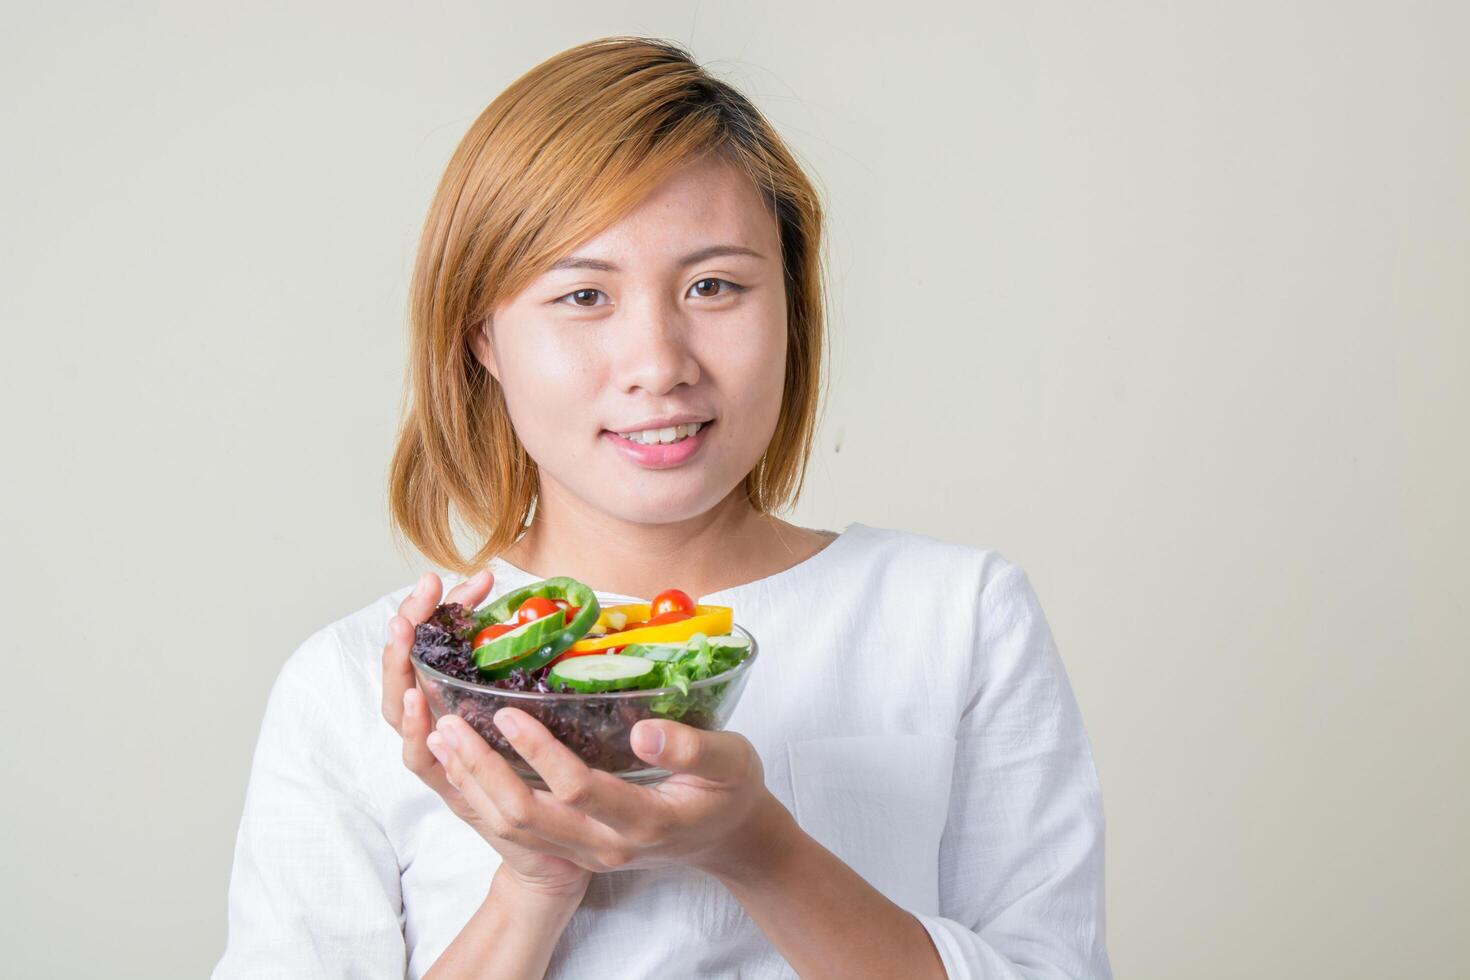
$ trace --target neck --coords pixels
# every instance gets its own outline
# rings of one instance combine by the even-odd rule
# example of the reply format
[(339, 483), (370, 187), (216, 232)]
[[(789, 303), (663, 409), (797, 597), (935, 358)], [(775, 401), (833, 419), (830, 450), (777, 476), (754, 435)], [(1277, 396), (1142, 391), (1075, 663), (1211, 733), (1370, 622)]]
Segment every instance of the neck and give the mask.
[(770, 516), (759, 514), (745, 498), (743, 485), (738, 485), (726, 498), (706, 512), (684, 520), (654, 524), (623, 521), (593, 509), (545, 479), (532, 523), (520, 540), (504, 553), (505, 560), (540, 578), (567, 574), (598, 590), (650, 599), (666, 588), (680, 588), (697, 600), (703, 595), (760, 578), (794, 562), (780, 563), (782, 555), (792, 553), (799, 530)]

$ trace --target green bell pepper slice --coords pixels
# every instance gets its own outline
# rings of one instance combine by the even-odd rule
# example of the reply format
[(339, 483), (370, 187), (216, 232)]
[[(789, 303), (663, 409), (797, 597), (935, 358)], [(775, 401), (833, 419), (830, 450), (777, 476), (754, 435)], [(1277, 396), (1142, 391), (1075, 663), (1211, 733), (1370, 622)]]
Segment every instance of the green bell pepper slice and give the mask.
[(561, 599), (580, 609), (570, 624), (565, 624), (565, 614), (547, 616), (502, 635), (476, 648), (472, 653), (476, 666), (493, 677), (502, 676), (516, 668), (536, 669), (562, 653), (591, 629), (600, 614), (599, 604), (592, 590), (573, 578), (562, 576), (540, 581), (509, 593), (474, 613), (478, 631), (490, 625), (507, 622), (526, 599), (536, 597), (552, 600)]

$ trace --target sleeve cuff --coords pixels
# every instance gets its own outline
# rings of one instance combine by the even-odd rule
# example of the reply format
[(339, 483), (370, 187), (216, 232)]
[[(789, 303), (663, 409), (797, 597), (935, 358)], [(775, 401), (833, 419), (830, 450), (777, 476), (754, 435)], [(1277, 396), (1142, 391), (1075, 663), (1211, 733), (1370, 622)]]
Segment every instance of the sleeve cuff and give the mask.
[(1020, 980), (1021, 976), (1013, 966), (975, 933), (954, 920), (934, 915), (911, 913), (924, 926), (937, 950), (949, 980)]

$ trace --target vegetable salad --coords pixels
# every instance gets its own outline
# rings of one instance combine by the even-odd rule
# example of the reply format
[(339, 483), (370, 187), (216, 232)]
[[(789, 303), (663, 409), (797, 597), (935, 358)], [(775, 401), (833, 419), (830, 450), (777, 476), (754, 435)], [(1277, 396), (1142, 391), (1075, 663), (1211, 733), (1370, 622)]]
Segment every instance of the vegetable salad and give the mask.
[(689, 705), (690, 683), (730, 671), (750, 654), (749, 640), (732, 632), (732, 608), (699, 604), (679, 588), (663, 590), (650, 602), (601, 607), (593, 591), (573, 578), (555, 577), (515, 590), (472, 612), (457, 603), (442, 604), (416, 629), (414, 655), (426, 666), (457, 679), (503, 689), (588, 694), (638, 690), (670, 689), (652, 703), (653, 712), (677, 719)]

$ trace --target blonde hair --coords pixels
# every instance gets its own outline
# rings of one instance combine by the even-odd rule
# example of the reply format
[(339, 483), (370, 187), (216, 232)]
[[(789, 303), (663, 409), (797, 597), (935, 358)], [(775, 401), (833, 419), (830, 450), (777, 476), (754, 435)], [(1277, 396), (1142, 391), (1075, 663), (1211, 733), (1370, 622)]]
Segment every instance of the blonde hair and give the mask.
[[(745, 495), (757, 512), (770, 513), (794, 503), (801, 491), (823, 385), (825, 292), (820, 259), (823, 212), (814, 188), (770, 124), (740, 92), (701, 69), (684, 48), (659, 39), (618, 36), (582, 43), (539, 64), (516, 80), (480, 114), (455, 150), (435, 193), (425, 222), (409, 290), (409, 347), (403, 420), (388, 475), (391, 526), (440, 567), (468, 575), (519, 539), (538, 493), (538, 470), (514, 432), (500, 385), (473, 355), (468, 340), (500, 302), (513, 297), (567, 253), (629, 212), (666, 174), (715, 153), (750, 175), (778, 224), (787, 297), (788, 345), (783, 398), (774, 434), (761, 461), (744, 480)], [(466, 559), (457, 549), (451, 521), (456, 518), (483, 545)]]

